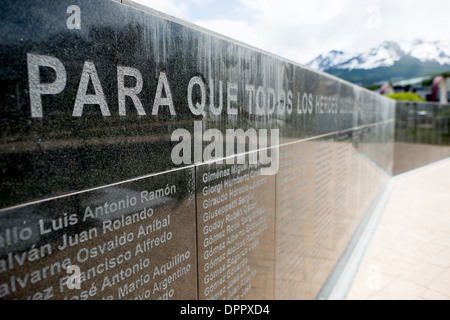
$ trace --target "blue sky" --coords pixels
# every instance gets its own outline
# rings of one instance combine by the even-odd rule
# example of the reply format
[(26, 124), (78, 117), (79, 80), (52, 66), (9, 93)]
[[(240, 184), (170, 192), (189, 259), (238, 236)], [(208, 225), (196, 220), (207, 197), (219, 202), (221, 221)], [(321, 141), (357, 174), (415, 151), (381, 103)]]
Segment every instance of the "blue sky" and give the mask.
[(394, 41), (404, 39), (438, 40), (450, 45), (450, 0), (321, 0), (317, 1), (309, 0), (133, 0), (149, 7), (177, 17), (286, 58), (303, 64), (308, 62), (320, 54), (335, 50), (341, 50), (347, 52), (358, 52), (372, 48), (386, 40)]

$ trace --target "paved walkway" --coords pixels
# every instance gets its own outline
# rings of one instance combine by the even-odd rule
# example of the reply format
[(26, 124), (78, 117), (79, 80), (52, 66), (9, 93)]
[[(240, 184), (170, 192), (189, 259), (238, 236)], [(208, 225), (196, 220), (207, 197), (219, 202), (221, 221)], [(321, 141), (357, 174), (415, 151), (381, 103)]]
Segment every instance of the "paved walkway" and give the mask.
[(382, 216), (348, 293), (347, 299), (405, 300), (440, 299), (450, 300), (450, 160), (447, 160), (398, 177)]

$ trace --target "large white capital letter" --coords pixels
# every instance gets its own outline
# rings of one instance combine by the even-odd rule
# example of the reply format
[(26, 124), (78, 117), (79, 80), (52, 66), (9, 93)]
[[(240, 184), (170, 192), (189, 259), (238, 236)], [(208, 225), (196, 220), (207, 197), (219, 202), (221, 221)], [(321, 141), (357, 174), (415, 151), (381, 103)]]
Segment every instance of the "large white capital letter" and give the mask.
[[(66, 83), (66, 71), (63, 65), (59, 59), (49, 56), (27, 53), (28, 77), (31, 108), (31, 114), (33, 118), (39, 118), (43, 117), (41, 94), (58, 94), (64, 90)], [(54, 82), (50, 83), (41, 83), (40, 76), (40, 67), (48, 67), (53, 69), (56, 74), (56, 78)]]

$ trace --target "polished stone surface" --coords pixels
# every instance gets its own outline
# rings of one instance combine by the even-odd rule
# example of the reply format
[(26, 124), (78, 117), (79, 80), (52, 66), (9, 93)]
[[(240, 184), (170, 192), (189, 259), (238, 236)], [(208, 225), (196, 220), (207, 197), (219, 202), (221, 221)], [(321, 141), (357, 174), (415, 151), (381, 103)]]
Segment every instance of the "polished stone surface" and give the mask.
[[(18, 207), (0, 212), (1, 233), (0, 254), (0, 299), (20, 299), (37, 298), (50, 291), (53, 299), (112, 299), (116, 300), (129, 299), (164, 299), (196, 299), (197, 270), (195, 225), (194, 168), (150, 177)], [(66, 270), (71, 264), (80, 267), (80, 290), (70, 289), (66, 285), (68, 277), (74, 273)]]
[(0, 166), (3, 175), (1, 207), (98, 186), (171, 169), (198, 162), (193, 151), (186, 161), (178, 163), (172, 162), (171, 151), (180, 139), (174, 133), (175, 129), (186, 129), (194, 137), (194, 121), (203, 121), (204, 131), (214, 128), (224, 131), (231, 128), (250, 129), (279, 129), (281, 143), (347, 129), (364, 124), (390, 120), (392, 107), (381, 106), (379, 97), (347, 83), (284, 61), (279, 58), (194, 27), (143, 12), (127, 6), (109, 1), (75, 1), (80, 9), (80, 29), (69, 29), (71, 15), (65, 11), (74, 2), (66, 0), (56, 4), (51, 1), (28, 1), (25, 6), (13, 1), (5, 1), (0, 13), (2, 24), (1, 42), (0, 103), (4, 106), (0, 112), (1, 143)]
[(276, 299), (313, 299), (317, 296), (346, 247), (357, 226), (361, 221), (382, 186), (389, 178), (389, 174), (383, 170), (365, 154), (385, 153), (378, 158), (392, 157), (392, 142), (388, 148), (374, 142), (380, 130), (384, 130), (382, 126), (375, 124), (354, 130), (343, 131), (317, 139), (302, 141), (283, 146), (280, 151), (280, 169), (277, 175), (276, 208), (276, 246), (275, 295)]
[[(335, 78), (127, 1), (123, 4), (107, 0), (18, 1), (6, 0), (0, 8), (0, 132), (0, 169), (3, 177), (0, 186), (0, 249), (1, 255), (0, 288), (3, 299), (32, 297), (53, 284), (56, 299), (70, 298), (78, 293), (68, 292), (60, 283), (64, 270), (31, 283), (32, 272), (67, 259), (78, 261), (83, 271), (96, 268), (105, 261), (102, 254), (85, 260), (79, 255), (126, 233), (133, 234), (135, 239), (104, 254), (114, 260), (129, 250), (134, 254), (123, 266), (124, 273), (136, 264), (143, 269), (110, 286), (105, 278), (115, 276), (119, 266), (92, 276), (82, 284), (99, 290), (88, 298), (103, 298), (240, 299), (314, 299), (317, 295), (384, 181), (392, 173), (395, 106), (394, 101)], [(152, 226), (170, 217), (170, 225), (144, 238), (167, 237), (149, 255), (136, 253), (141, 222), (102, 234), (104, 220), (81, 221), (87, 206), (99, 206), (128, 197), (142, 197), (142, 190), (171, 190), (171, 185), (177, 189), (167, 199), (163, 197), (150, 201), (154, 211)], [(52, 253), (35, 260), (22, 260), (31, 251), (49, 242)], [(90, 233), (92, 238), (64, 249), (64, 234), (80, 237)], [(47, 233), (39, 229), (40, 220), (46, 227), (52, 219), (69, 225)], [(137, 209), (137, 204), (132, 211), (123, 210), (116, 218), (119, 222)], [(23, 227), (23, 240), (5, 240), (20, 231)], [(79, 21), (76, 11), (67, 11), (73, 4), (79, 8)], [(151, 279), (143, 286), (147, 272), (151, 269)], [(125, 293), (124, 284), (138, 287)], [(167, 273), (155, 272), (167, 263)], [(149, 258), (146, 268), (139, 266)], [(28, 273), (31, 281), (24, 283)]]
[(198, 239), (199, 293), (199, 299), (253, 300), (274, 299), (274, 261), (275, 185), (275, 176), (265, 176), (260, 174), (260, 165), (235, 164), (229, 165), (212, 163), (197, 167), (197, 205)]
[(398, 102), (396, 108), (395, 148), (394, 159), (394, 174), (398, 174), (432, 163), (450, 156), (450, 105), (426, 103)]
[(276, 264), (275, 277), (276, 281), (275, 294), (275, 299), (310, 299), (314, 298), (311, 288), (312, 244), (312, 203), (311, 195), (313, 194), (314, 182), (313, 178), (309, 171), (314, 163), (314, 142), (303, 142), (283, 146), (280, 151), (280, 168), (277, 175), (276, 206), (276, 231), (277, 237), (276, 244)]

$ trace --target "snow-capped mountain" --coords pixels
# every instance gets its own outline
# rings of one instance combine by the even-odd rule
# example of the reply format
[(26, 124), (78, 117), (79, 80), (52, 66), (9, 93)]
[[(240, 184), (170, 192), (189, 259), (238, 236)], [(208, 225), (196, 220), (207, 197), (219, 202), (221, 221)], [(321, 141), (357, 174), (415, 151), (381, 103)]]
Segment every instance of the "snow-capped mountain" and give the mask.
[(450, 70), (450, 45), (438, 41), (406, 40), (396, 42), (390, 41), (385, 41), (378, 46), (364, 52), (358, 53), (348, 53), (334, 50), (324, 55), (320, 55), (306, 65), (314, 69), (327, 72), (354, 83), (361, 85), (367, 85), (382, 82), (410, 78), (435, 73), (445, 72)]
[(333, 68), (336, 69), (345, 69), (349, 70), (358, 69), (372, 69), (382, 67), (388, 67), (393, 65), (398, 61), (406, 57), (410, 57), (415, 58), (422, 62), (436, 62), (442, 65), (450, 65), (450, 46), (439, 41), (404, 40), (396, 42), (390, 41), (385, 41), (378, 46), (361, 53), (348, 53), (334, 50), (325, 55), (320, 55), (306, 65), (322, 71)]

